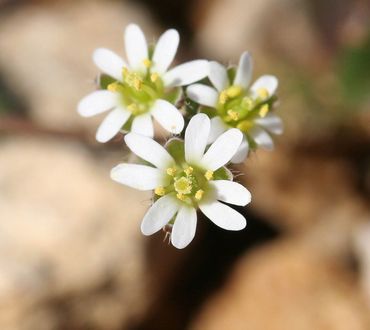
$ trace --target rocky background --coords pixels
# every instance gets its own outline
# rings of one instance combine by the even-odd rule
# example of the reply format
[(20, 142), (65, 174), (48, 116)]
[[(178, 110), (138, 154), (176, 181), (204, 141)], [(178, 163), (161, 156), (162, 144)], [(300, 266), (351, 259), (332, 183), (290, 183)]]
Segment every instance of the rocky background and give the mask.
[[(247, 330), (369, 330), (370, 326), (370, 34), (369, 26), (370, 6), (366, 0), (239, 0), (41, 1), (1, 0), (0, 5), (0, 330), (7, 330), (152, 330), (216, 330), (220, 329)], [(226, 233), (201, 217), (195, 241), (186, 249), (179, 251), (166, 244), (163, 232), (147, 238), (140, 235), (139, 223), (150, 202), (150, 196), (116, 184), (109, 179), (109, 169), (127, 156), (120, 138), (103, 146), (94, 141), (94, 133), (100, 118), (83, 119), (76, 114), (76, 105), (80, 98), (93, 89), (97, 71), (91, 60), (92, 50), (102, 45), (122, 53), (122, 30), (130, 22), (140, 23), (150, 40), (169, 27), (178, 28), (182, 37), (178, 60), (205, 57), (227, 63), (236, 63), (242, 50), (249, 50), (255, 58), (256, 75), (270, 73), (279, 76), (280, 113), (286, 124), (285, 134), (276, 139), (277, 147), (273, 152), (257, 151), (244, 165), (234, 168), (235, 173), (244, 172), (238, 178), (253, 194), (252, 204), (241, 210), (248, 219), (248, 227), (242, 232)]]

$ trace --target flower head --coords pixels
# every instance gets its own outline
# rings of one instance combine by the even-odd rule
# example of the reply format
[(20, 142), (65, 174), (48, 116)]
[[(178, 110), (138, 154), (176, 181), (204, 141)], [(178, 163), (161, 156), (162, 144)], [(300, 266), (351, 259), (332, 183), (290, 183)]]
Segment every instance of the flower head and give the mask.
[(151, 235), (167, 225), (173, 225), (171, 236), (171, 243), (178, 248), (183, 248), (191, 242), (195, 234), (197, 219), (196, 212), (198, 208), (213, 222), (222, 228), (229, 230), (242, 230), (246, 225), (246, 220), (241, 214), (222, 202), (244, 206), (250, 202), (251, 196), (248, 190), (238, 183), (232, 181), (232, 174), (224, 167), (236, 153), (242, 141), (243, 136), (239, 129), (232, 128), (221, 134), (206, 151), (210, 130), (210, 119), (204, 114), (197, 114), (190, 121), (185, 133), (185, 141), (175, 138), (169, 141), (165, 148), (150, 138), (131, 133), (125, 136), (126, 145), (138, 156), (151, 165), (143, 165), (122, 163), (111, 170), (111, 178), (118, 182), (140, 190), (155, 190), (155, 202), (147, 212), (142, 222), (141, 229), (144, 235)]
[(161, 35), (153, 50), (149, 48), (142, 30), (136, 24), (129, 24), (125, 30), (124, 37), (127, 58), (127, 62), (110, 50), (103, 48), (96, 49), (93, 54), (93, 60), (98, 67), (107, 77), (103, 90), (96, 91), (83, 98), (78, 105), (78, 112), (83, 116), (89, 117), (109, 110), (110, 112), (99, 127), (95, 138), (100, 142), (106, 142), (115, 136), (121, 129), (148, 136), (153, 138), (153, 129), (152, 116), (165, 129), (170, 132), (176, 134), (180, 133), (185, 125), (181, 114), (174, 104), (180, 91), (179, 86), (188, 85), (205, 77), (208, 73), (208, 60), (196, 60), (188, 62), (168, 70), (175, 56), (179, 42), (179, 33), (173, 29), (168, 30)]
[(189, 98), (206, 107), (206, 111), (210, 113), (214, 116), (211, 121), (211, 127), (210, 142), (214, 141), (219, 135), (229, 128), (233, 127), (238, 129), (244, 133), (243, 141), (236, 155), (233, 157), (232, 162), (237, 163), (241, 162), (246, 158), (249, 149), (254, 149), (258, 146), (269, 150), (273, 148), (273, 141), (269, 133), (277, 134), (281, 134), (283, 129), (282, 122), (280, 118), (271, 112), (273, 103), (275, 99), (275, 93), (278, 85), (278, 81), (276, 77), (269, 75), (264, 75), (259, 78), (249, 87), (252, 74), (252, 63), (250, 55), (245, 51), (240, 58), (239, 64), (234, 77), (230, 77), (232, 72), (227, 70), (224, 66), (216, 62), (210, 62), (209, 78), (214, 87), (210, 87), (202, 84), (193, 84), (187, 88), (187, 94)]

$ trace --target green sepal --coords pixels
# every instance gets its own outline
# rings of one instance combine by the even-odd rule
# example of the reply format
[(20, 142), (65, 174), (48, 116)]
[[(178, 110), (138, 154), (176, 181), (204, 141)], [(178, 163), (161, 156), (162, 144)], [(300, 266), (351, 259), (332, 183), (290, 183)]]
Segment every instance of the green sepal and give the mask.
[(176, 87), (178, 88), (175, 88), (169, 92), (168, 92), (164, 95), (164, 99), (171, 103), (172, 104), (176, 105), (181, 98), (183, 93), (181, 88), (180, 87)]
[(209, 118), (213, 118), (213, 117), (217, 116), (217, 110), (214, 108), (202, 106), (200, 109), (200, 112), (206, 114)]
[(152, 59), (154, 52), (155, 47), (155, 43), (150, 43), (148, 46), (148, 58), (151, 59)]
[(108, 75), (104, 74), (100, 74), (98, 77), (98, 84), (101, 89), (107, 89), (108, 85), (117, 81), (117, 80)]
[(236, 66), (232, 66), (227, 69), (227, 75), (231, 86), (235, 78), (236, 74)]
[(198, 103), (194, 101), (187, 97), (186, 96), (185, 103), (185, 110), (187, 115), (191, 117), (198, 113), (199, 105)]
[(225, 167), (222, 167), (218, 169), (213, 173), (213, 180), (227, 180), (231, 181), (233, 180), (233, 176), (230, 170)]
[(176, 138), (172, 138), (165, 144), (165, 148), (178, 164), (185, 163), (185, 159), (184, 142), (183, 140)]

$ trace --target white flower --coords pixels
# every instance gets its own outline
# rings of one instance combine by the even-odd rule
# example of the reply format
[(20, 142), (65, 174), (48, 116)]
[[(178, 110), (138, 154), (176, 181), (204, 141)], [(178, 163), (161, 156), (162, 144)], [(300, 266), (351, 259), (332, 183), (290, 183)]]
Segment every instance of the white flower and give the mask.
[(174, 246), (180, 249), (186, 247), (192, 240), (195, 234), (197, 219), (196, 211), (198, 208), (213, 222), (220, 227), (229, 230), (242, 230), (246, 225), (246, 219), (239, 213), (222, 202), (237, 205), (244, 206), (250, 202), (251, 196), (248, 190), (238, 183), (232, 181), (232, 174), (223, 166), (228, 163), (238, 149), (243, 137), (242, 133), (234, 128), (228, 130), (218, 137), (214, 143), (205, 152), (210, 131), (210, 119), (204, 114), (197, 114), (190, 121), (185, 133), (185, 141), (175, 138), (169, 141), (165, 148), (151, 139), (131, 132), (124, 137), (128, 147), (138, 156), (151, 165), (144, 165), (122, 163), (111, 170), (111, 178), (120, 183), (141, 190), (154, 190), (156, 195), (156, 201), (147, 212), (142, 222), (141, 229), (144, 235), (152, 235), (168, 224), (172, 225), (171, 241)]
[(272, 150), (274, 145), (270, 134), (281, 134), (283, 130), (282, 122), (280, 118), (271, 112), (273, 97), (276, 91), (278, 85), (278, 81), (276, 77), (269, 75), (264, 75), (259, 78), (249, 87), (252, 74), (252, 64), (251, 57), (246, 51), (241, 55), (234, 79), (229, 79), (227, 68), (216, 62), (210, 62), (209, 78), (215, 88), (200, 84), (193, 84), (187, 88), (187, 94), (189, 98), (206, 107), (212, 108), (211, 112), (215, 115), (211, 121), (211, 131), (209, 143), (213, 141), (222, 133), (230, 127), (234, 127), (240, 129), (244, 134), (244, 138), (239, 150), (232, 160), (233, 164), (243, 162), (247, 155), (249, 149), (254, 149), (259, 146), (268, 150)]
[(125, 30), (124, 37), (126, 52), (128, 63), (110, 50), (103, 48), (96, 49), (93, 54), (93, 60), (103, 73), (109, 76), (110, 81), (105, 90), (96, 91), (83, 98), (78, 105), (78, 111), (82, 116), (89, 117), (110, 110), (107, 116), (100, 125), (96, 134), (96, 139), (100, 142), (106, 142), (115, 136), (120, 130), (131, 131), (151, 137), (153, 136), (153, 129), (152, 116), (165, 129), (174, 134), (180, 133), (184, 126), (184, 120), (178, 109), (173, 105), (179, 92), (179, 86), (187, 85), (206, 77), (208, 73), (208, 60), (194, 60), (175, 67), (169, 70), (168, 69), (175, 56), (179, 42), (179, 33), (173, 29), (168, 30), (162, 34), (154, 48), (153, 52), (149, 51), (145, 37), (141, 29), (136, 24), (129, 24)]

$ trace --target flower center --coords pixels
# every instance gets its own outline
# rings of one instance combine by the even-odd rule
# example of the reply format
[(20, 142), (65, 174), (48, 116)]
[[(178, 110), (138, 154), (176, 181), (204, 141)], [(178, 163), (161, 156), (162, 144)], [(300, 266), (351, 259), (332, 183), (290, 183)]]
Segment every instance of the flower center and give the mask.
[(223, 120), (227, 124), (232, 127), (235, 127), (246, 133), (253, 127), (253, 120), (257, 118), (264, 118), (270, 110), (270, 102), (271, 96), (266, 88), (262, 88), (258, 89), (256, 95), (253, 95), (249, 93), (240, 86), (232, 85), (220, 93), (217, 108), (217, 113)]
[(203, 198), (205, 193), (208, 189), (208, 181), (213, 179), (213, 172), (208, 170), (208, 171), (201, 169), (195, 168), (186, 164), (181, 165), (183, 166), (175, 166), (167, 168), (166, 171), (167, 175), (171, 177), (170, 183), (165, 187), (160, 186), (155, 189), (155, 195), (162, 196), (169, 193), (175, 193), (178, 199), (191, 205), (195, 204)]
[[(109, 84), (107, 88), (110, 91), (119, 93), (121, 100), (123, 106), (135, 116), (148, 112), (151, 107), (156, 100), (164, 97), (165, 92), (163, 82), (158, 73), (151, 73), (146, 69), (146, 73), (142, 73), (131, 71), (126, 67), (122, 69), (123, 82), (117, 81)], [(148, 59), (144, 59), (144, 65), (149, 69), (153, 63)]]

